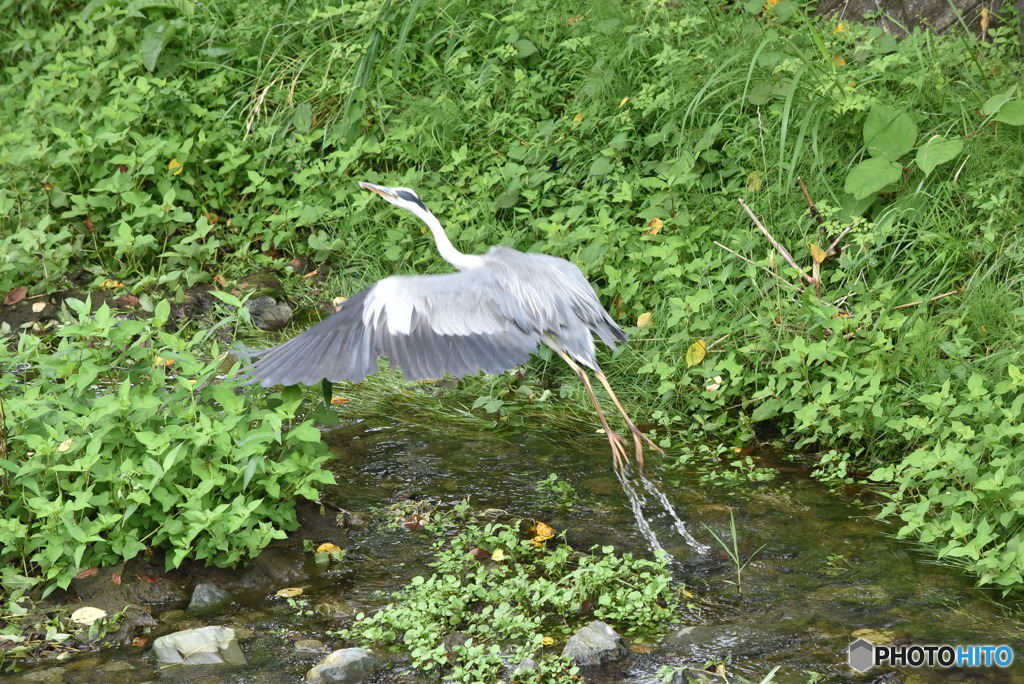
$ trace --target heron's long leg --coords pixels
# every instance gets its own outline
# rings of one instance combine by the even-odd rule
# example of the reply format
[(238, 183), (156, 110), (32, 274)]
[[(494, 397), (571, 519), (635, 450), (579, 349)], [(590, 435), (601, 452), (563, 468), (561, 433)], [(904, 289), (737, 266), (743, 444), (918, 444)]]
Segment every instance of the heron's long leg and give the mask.
[(621, 404), (606, 377), (601, 371), (595, 371), (595, 375), (602, 384), (610, 396), (615, 405), (624, 419), (632, 434), (636, 445), (636, 457), (639, 465), (643, 465), (643, 449), (640, 440), (641, 438), (662, 455), (666, 453), (645, 434), (637, 428)]
[(626, 456), (623, 437), (616, 432), (612, 431), (600, 406), (587, 373), (573, 359), (553, 345), (550, 345), (576, 373), (585, 386), (601, 424), (609, 441), (613, 457), (614, 466), (618, 472), (624, 473)]

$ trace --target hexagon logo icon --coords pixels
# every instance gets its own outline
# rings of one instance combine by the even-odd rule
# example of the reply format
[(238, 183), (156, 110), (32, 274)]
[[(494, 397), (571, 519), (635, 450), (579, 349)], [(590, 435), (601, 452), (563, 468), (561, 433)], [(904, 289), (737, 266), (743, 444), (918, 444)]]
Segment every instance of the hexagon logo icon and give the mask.
[(849, 665), (854, 669), (860, 672), (864, 672), (874, 665), (874, 645), (862, 638), (850, 643), (849, 650)]

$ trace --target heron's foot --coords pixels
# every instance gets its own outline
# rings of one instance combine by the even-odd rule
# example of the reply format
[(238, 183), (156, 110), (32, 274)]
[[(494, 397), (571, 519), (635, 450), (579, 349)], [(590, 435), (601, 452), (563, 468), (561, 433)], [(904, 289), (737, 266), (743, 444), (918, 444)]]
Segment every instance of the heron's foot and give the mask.
[(635, 457), (639, 467), (642, 470), (644, 462), (643, 454), (644, 450), (643, 442), (665, 457), (665, 451), (650, 439), (646, 434), (641, 431), (634, 425), (630, 424), (630, 428), (634, 442), (635, 452)]
[(613, 459), (613, 466), (617, 472), (624, 475), (626, 463), (628, 460), (626, 449), (626, 440), (619, 434), (610, 430), (605, 430), (606, 434), (608, 438), (612, 453)]

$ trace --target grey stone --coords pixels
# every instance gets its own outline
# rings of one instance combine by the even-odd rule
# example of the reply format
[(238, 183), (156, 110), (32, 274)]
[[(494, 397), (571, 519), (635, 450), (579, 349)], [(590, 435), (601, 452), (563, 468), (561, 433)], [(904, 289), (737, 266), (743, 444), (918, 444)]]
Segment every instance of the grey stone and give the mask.
[(325, 644), (319, 640), (313, 639), (303, 639), (295, 642), (295, 647), (298, 652), (313, 652), (325, 649)]
[(306, 681), (312, 684), (356, 684), (364, 681), (370, 677), (376, 672), (378, 665), (377, 661), (372, 652), (364, 648), (348, 648), (335, 651), (330, 654), (319, 664), (308, 671), (305, 677)]
[(291, 320), (293, 313), (292, 309), (287, 304), (279, 303), (272, 297), (263, 296), (251, 299), (244, 304), (249, 311), (253, 321), (259, 328), (269, 331), (275, 331), (284, 328)]
[(233, 629), (219, 626), (210, 626), (172, 633), (156, 639), (153, 643), (152, 652), (160, 664), (183, 664), (187, 665), (202, 664), (245, 664), (245, 658), (238, 643)]
[(195, 586), (191, 600), (187, 610), (191, 613), (200, 613), (211, 612), (230, 603), (233, 597), (230, 593), (211, 582), (203, 582)]
[(511, 673), (511, 677), (514, 681), (518, 675), (522, 675), (526, 676), (538, 669), (539, 665), (535, 660), (529, 657), (524, 657), (513, 669)]
[(622, 642), (621, 636), (616, 633), (607, 623), (595, 620), (579, 630), (573, 636), (569, 638), (561, 654), (573, 660), (581, 667), (593, 667), (621, 660), (628, 654), (628, 650)]

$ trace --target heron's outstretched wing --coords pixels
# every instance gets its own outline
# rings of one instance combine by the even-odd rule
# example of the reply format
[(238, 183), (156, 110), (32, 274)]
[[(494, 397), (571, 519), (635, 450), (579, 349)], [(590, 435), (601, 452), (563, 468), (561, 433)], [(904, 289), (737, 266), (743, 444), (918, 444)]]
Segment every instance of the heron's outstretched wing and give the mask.
[(257, 360), (241, 372), (264, 386), (302, 384), (313, 385), (325, 378), (330, 381), (359, 381), (378, 370), (378, 358), (387, 356), (392, 367), (400, 366), (405, 377), (416, 380), (441, 377), (447, 372), (457, 377), (477, 372), (499, 373), (524, 363), (538, 348), (542, 333), (493, 270), (486, 267), (444, 275), (391, 276), (349, 298), (339, 311), (293, 339), (256, 355)]

